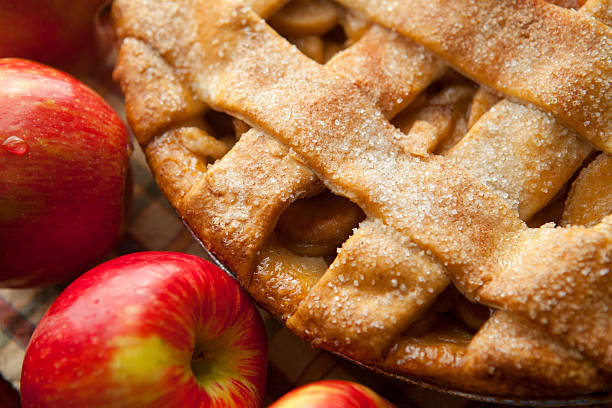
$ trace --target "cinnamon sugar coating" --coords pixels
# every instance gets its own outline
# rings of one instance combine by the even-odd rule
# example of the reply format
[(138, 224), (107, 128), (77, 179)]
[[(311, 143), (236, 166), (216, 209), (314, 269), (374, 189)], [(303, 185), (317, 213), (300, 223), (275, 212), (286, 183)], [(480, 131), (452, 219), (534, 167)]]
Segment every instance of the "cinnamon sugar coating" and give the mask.
[[(267, 26), (260, 17), (239, 1), (117, 0), (113, 10), (116, 28), (123, 43), (116, 75), (126, 95), (129, 121), (146, 150), (158, 183), (177, 210), (208, 248), (230, 266), (258, 301), (289, 324), (294, 331), (315, 344), (378, 367), (475, 392), (510, 395), (574, 395), (609, 388), (612, 357), (610, 338), (611, 279), (609, 274), (612, 231), (609, 217), (595, 227), (529, 229), (524, 222), (557, 194), (591, 151), (590, 142), (605, 150), (610, 129), (610, 30), (603, 24), (610, 3), (589, 1), (581, 15), (538, 1), (367, 2), (341, 2), (413, 39), (405, 38), (375, 24), (323, 66), (307, 58)], [(434, 136), (424, 150), (405, 142), (416, 130), (404, 134), (387, 121), (404, 109), (411, 109), (426, 88), (441, 78), (452, 65), (476, 81), (514, 98), (477, 112), (466, 136), (446, 147), (444, 156), (429, 153), (445, 142)], [(294, 200), (320, 192), (324, 187), (355, 202), (368, 217), (341, 248), (329, 268), (325, 259), (292, 254), (273, 231), (278, 217)], [(181, 137), (207, 107), (228, 113), (256, 128), (242, 135), (227, 154), (212, 164), (207, 148), (194, 148)], [(451, 281), (470, 300), (500, 310), (481, 328), (467, 328), (461, 320), (445, 324), (447, 308), (436, 308)], [(280, 1), (258, 1), (255, 10), (269, 14), (285, 5)], [(477, 22), (492, 19), (506, 24), (500, 31)], [(413, 328), (426, 321), (434, 322), (424, 326), (429, 332), (417, 335)], [(552, 70), (550, 60), (558, 61), (563, 81)], [(409, 3), (424, 12), (408, 15)], [(427, 25), (433, 21), (440, 30), (428, 33)], [(540, 365), (525, 350), (537, 350)], [(143, 78), (143, 66), (154, 74)], [(584, 42), (569, 41), (579, 33)], [(585, 16), (588, 10), (601, 20)], [(157, 119), (142, 122), (150, 114)]]

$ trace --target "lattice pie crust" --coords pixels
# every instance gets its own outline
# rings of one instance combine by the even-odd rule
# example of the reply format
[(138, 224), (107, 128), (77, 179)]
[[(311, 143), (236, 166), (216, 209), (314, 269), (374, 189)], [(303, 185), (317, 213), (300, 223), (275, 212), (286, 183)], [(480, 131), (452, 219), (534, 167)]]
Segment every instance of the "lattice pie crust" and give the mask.
[(165, 195), (208, 249), (233, 270), (253, 298), (309, 342), (381, 370), (462, 390), (492, 395), (564, 397), (608, 390), (612, 384), (612, 188), (612, 47), (612, 6), (609, 0), (543, 2), (539, 0), (297, 0), (115, 0), (113, 20), (121, 43), (115, 76), (125, 93), (128, 120)]

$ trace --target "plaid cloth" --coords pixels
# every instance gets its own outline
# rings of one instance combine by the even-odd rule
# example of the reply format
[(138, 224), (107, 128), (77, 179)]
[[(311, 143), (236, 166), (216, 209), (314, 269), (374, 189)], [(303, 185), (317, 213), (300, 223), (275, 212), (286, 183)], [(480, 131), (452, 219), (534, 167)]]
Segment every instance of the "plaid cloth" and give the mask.
[[(269, 360), (268, 377), (265, 404), (270, 404), (288, 391), (298, 386), (324, 379), (342, 379), (358, 382), (370, 387), (399, 407), (431, 408), (435, 407), (464, 408), (484, 407), (490, 405), (428, 390), (376, 374), (364, 368), (354, 365), (327, 352), (315, 349), (294, 335), (264, 311), (260, 310), (267, 331)], [(152, 178), (140, 147), (136, 146), (131, 161), (134, 178), (134, 188), (131, 218), (127, 233), (120, 246), (110, 258), (133, 252), (154, 250), (175, 251), (188, 253), (209, 259), (206, 253), (192, 237), (161, 193)], [(63, 287), (57, 286), (39, 289), (0, 289), (0, 373), (18, 388), (21, 372), (21, 367), (28, 341), (37, 323)], [(113, 84), (107, 83), (93, 85), (120, 114), (124, 114), (122, 101)]]

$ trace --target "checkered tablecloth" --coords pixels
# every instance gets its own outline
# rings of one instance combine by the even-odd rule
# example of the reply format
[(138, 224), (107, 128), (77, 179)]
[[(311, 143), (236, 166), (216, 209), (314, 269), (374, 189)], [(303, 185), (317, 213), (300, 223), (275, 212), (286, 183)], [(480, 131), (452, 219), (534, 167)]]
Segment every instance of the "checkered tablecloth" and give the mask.
[[(269, 358), (268, 379), (265, 403), (269, 404), (294, 387), (323, 379), (342, 379), (354, 381), (367, 385), (399, 407), (433, 408), (438, 407), (458, 408), (469, 407), (483, 407), (488, 405), (428, 390), (376, 374), (334, 356), (327, 352), (315, 349), (294, 335), (265, 312), (261, 311), (268, 336), (268, 354)], [(155, 250), (178, 251), (208, 258), (205, 252), (191, 236), (153, 181), (141, 150), (136, 145), (131, 161), (134, 178), (133, 205), (129, 227), (120, 246), (111, 257), (133, 252)], [(28, 341), (36, 325), (49, 306), (62, 290), (61, 286), (38, 289), (0, 289), (0, 373), (18, 388), (23, 358)], [(115, 108), (122, 115), (122, 101), (112, 84), (96, 88)]]

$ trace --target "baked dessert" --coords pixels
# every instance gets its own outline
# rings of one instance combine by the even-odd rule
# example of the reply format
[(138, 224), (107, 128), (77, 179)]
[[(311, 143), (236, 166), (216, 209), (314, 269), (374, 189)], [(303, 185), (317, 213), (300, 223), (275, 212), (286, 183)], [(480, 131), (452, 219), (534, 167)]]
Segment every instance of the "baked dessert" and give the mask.
[(112, 17), (121, 45), (115, 75), (125, 95), (128, 120), (165, 195), (204, 245), (233, 272), (257, 302), (313, 344), (388, 373), (482, 395), (561, 398), (609, 391), (612, 387), (612, 227), (609, 164), (612, 140), (612, 3), (608, 0), (546, 2), (542, 0), (337, 0), (115, 0)]

